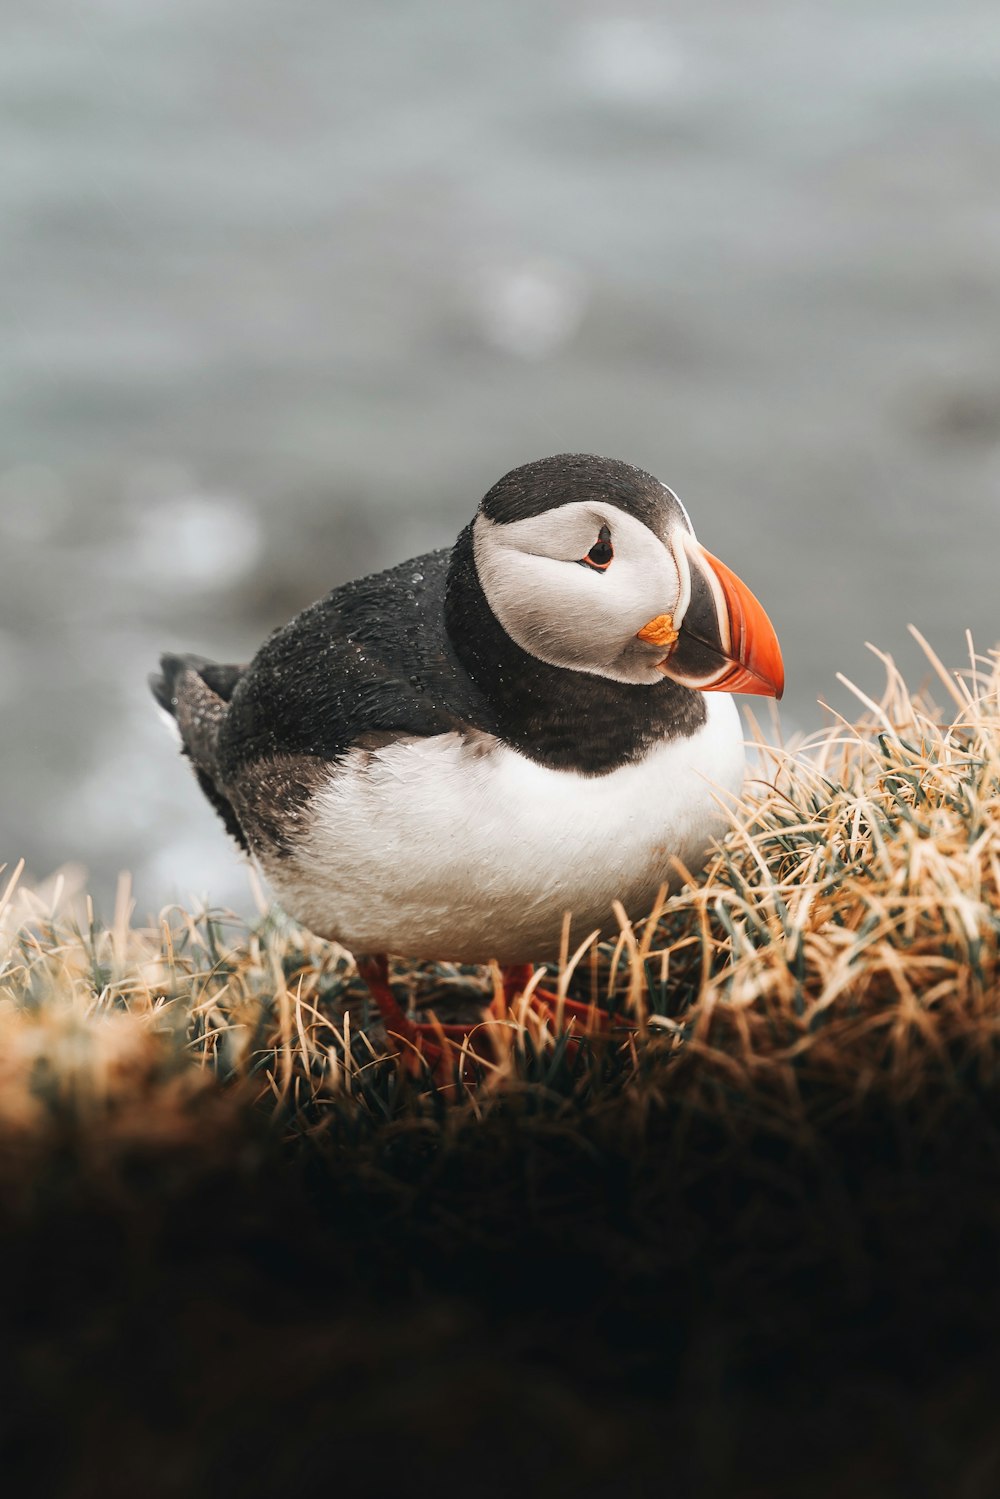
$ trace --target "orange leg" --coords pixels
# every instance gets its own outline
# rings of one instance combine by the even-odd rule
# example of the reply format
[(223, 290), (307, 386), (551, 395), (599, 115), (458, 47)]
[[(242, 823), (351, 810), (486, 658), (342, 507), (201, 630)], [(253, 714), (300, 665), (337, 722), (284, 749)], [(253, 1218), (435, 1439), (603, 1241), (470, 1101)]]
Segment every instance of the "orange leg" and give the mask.
[[(387, 1031), (418, 1053), (435, 1069), (439, 1064), (448, 1065), (448, 1056), (468, 1042), (474, 1051), (485, 1057), (493, 1055), (488, 1032), (476, 1029), (478, 1021), (467, 1025), (443, 1024), (435, 1020), (419, 1022), (409, 1020), (393, 993), (388, 978), (388, 960), (384, 954), (358, 957), (357, 967), (377, 1006)], [(554, 995), (538, 989), (537, 1001), (554, 1013), (559, 1012), (565, 1021), (575, 1020), (578, 1033), (606, 1030), (609, 1024), (606, 1014), (579, 1001), (566, 999), (558, 1006)], [(532, 964), (505, 966), (501, 970), (505, 1008), (509, 1009), (528, 984), (534, 971)]]
[(421, 1031), (427, 1028), (410, 1021), (396, 1000), (388, 980), (388, 957), (384, 955), (363, 956), (356, 959), (358, 971), (375, 1001), (387, 1031), (415, 1044), (419, 1041)]
[[(377, 1005), (387, 1032), (405, 1042), (434, 1066), (445, 1060), (452, 1047), (460, 1051), (480, 1021), (466, 1025), (445, 1024), (436, 1020), (419, 1022), (410, 1020), (394, 996), (388, 980), (388, 960), (384, 954), (356, 958), (358, 970)], [(474, 1052), (484, 1055), (491, 1055), (488, 1037), (478, 1031), (470, 1043)]]
[(501, 972), (505, 1005), (507, 1009), (511, 1008), (519, 994), (523, 992), (532, 977), (534, 970), (531, 964), (503, 966)]

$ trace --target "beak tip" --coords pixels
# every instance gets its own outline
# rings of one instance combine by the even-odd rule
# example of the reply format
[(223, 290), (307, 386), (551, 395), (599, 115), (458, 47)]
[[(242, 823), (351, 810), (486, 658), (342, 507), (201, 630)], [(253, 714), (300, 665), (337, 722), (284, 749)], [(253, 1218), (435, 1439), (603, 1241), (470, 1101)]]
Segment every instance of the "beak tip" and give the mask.
[(766, 678), (765, 694), (770, 696), (776, 701), (780, 701), (784, 695), (785, 685), (783, 671)]
[[(782, 699), (785, 683), (783, 658), (774, 627), (759, 601), (734, 572), (702, 548), (701, 557), (714, 574), (721, 589), (729, 615), (731, 653), (729, 658), (734, 669), (729, 678), (732, 690)], [(725, 688), (728, 679), (723, 678), (718, 685)]]

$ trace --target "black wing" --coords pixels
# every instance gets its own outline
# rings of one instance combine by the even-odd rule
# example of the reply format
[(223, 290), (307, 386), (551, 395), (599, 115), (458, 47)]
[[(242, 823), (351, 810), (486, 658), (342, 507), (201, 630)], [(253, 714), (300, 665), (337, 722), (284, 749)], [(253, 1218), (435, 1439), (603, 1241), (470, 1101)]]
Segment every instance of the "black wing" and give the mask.
[(424, 555), (379, 574), (343, 585), (271, 635), (236, 685), (219, 735), (218, 762), (223, 784), (249, 764), (289, 755), (333, 761), (355, 746), (376, 743), (397, 736), (427, 737), (466, 727), (488, 727), (489, 711), (454, 654), (444, 626), (444, 598), (451, 553), (444, 550)]

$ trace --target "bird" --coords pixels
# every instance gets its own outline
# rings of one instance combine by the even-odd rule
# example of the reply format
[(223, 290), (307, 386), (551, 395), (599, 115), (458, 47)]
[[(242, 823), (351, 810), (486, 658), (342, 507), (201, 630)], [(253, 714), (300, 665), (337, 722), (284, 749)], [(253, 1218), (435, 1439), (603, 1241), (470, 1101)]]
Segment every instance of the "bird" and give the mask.
[(623, 461), (586, 454), (558, 454), (515, 467), (490, 488), (455, 543), (337, 587), (271, 634), (248, 665), (224, 664), (193, 654), (165, 654), (149, 683), (209, 801), (290, 917), (348, 948), (399, 1036), (428, 1041), (431, 1030), (404, 1017), (387, 984), (387, 953), (415, 959), (503, 965), (507, 986), (559, 952), (565, 912), (585, 929), (607, 930), (616, 900), (632, 918), (647, 915), (660, 888), (677, 884), (676, 869), (698, 870), (728, 825), (724, 799), (739, 794), (745, 776), (745, 745), (734, 692), (781, 697), (785, 672), (775, 631), (762, 605), (735, 573), (701, 546), (679, 496), (654, 476)]

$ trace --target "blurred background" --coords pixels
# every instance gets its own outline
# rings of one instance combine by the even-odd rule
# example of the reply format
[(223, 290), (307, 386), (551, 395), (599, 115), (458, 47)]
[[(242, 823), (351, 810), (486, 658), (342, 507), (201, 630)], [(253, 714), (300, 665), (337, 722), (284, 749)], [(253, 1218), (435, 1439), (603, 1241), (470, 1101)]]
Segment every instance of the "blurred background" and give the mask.
[(765, 601), (785, 649), (789, 688), (781, 714), (786, 730), (819, 726), (818, 696), (854, 712), (836, 670), (877, 691), (882, 671), (863, 644), (871, 639), (922, 676), (905, 624), (916, 622), (950, 664), (964, 658), (966, 627), (984, 650), (1000, 637), (1000, 16), (994, 0), (665, 0), (462, 0), (90, 0), (6, 0), (0, 73), (0, 861), (26, 856), (36, 879), (69, 860), (84, 862), (105, 913), (119, 868), (134, 871), (141, 911), (197, 893), (245, 908), (246, 872), (157, 718), (144, 681), (164, 647), (245, 660), (268, 631), (336, 583), (452, 540), (490, 483), (515, 464), (559, 450), (594, 450), (648, 467), (682, 495), (704, 543), (736, 569)]

